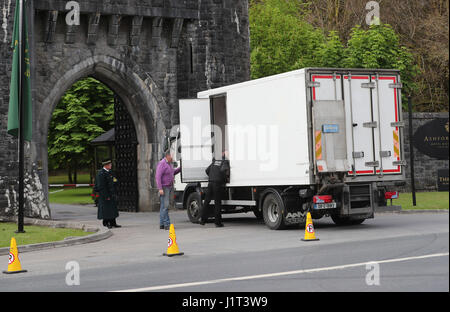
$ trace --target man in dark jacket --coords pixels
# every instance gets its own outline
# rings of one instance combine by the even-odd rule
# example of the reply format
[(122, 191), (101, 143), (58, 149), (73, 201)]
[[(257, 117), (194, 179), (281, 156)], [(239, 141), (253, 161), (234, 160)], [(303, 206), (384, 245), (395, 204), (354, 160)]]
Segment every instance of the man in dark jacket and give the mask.
[(113, 176), (111, 171), (112, 163), (109, 159), (106, 161), (102, 162), (103, 168), (98, 171), (95, 181), (95, 191), (99, 193), (98, 208), (98, 220), (103, 219), (103, 225), (109, 228), (115, 227), (117, 228), (122, 226), (116, 224), (116, 220), (115, 219), (119, 216), (115, 196), (115, 183), (118, 180)]
[(222, 207), (221, 202), (223, 197), (224, 187), (227, 181), (229, 173), (229, 161), (224, 158), (226, 154), (224, 151), (223, 155), (222, 160), (215, 160), (214, 157), (210, 166), (205, 170), (209, 178), (209, 181), (206, 195), (205, 196), (205, 200), (202, 206), (200, 225), (204, 225), (207, 219), (208, 215), (208, 207), (211, 200), (214, 199), (215, 213), (215, 223), (216, 227), (223, 227), (221, 215), (221, 211)]

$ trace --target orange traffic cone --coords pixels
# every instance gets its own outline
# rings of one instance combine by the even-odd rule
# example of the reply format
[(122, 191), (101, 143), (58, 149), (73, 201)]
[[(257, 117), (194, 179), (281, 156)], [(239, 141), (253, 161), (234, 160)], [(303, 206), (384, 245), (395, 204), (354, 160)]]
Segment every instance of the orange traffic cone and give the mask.
[(14, 237), (11, 240), (11, 241), (8, 266), (8, 271), (3, 271), (3, 273), (8, 274), (18, 273), (27, 272), (27, 270), (22, 270), (22, 269), (18, 255), (18, 250), (16, 241)]
[(184, 255), (184, 253), (179, 251), (176, 240), (176, 236), (173, 223), (170, 226), (169, 233), (168, 246), (167, 253), (163, 253), (164, 256), (168, 256), (169, 257), (173, 256)]
[(305, 235), (302, 241), (315, 241), (319, 240), (319, 239), (315, 237), (315, 233), (311, 215), (309, 211), (307, 214), (307, 217), (305, 229)]

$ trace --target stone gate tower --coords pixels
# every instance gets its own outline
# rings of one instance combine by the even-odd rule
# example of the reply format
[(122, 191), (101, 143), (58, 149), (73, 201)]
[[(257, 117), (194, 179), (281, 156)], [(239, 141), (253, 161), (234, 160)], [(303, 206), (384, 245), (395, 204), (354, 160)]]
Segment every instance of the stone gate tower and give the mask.
[[(48, 129), (53, 110), (65, 92), (79, 79), (90, 76), (102, 81), (120, 97), (134, 122), (138, 143), (137, 171), (139, 190), (139, 211), (154, 210), (159, 200), (155, 189), (154, 174), (155, 165), (160, 158), (165, 135), (172, 126), (178, 123), (178, 98), (195, 98), (198, 91), (244, 81), (250, 79), (248, 0), (78, 0), (80, 11), (80, 25), (68, 25), (66, 18), (71, 9), (66, 9), (67, 0), (29, 0), (27, 8), (31, 54), (33, 101), (33, 140), (26, 147), (26, 180), (25, 195), (27, 199), (25, 216), (48, 218), (50, 214), (48, 203), (48, 168), (47, 141)], [(11, 43), (15, 0), (4, 0), (1, 13), (2, 27), (0, 35), (0, 215), (13, 215), (17, 208), (16, 194), (18, 182), (17, 141), (7, 133), (7, 118), (12, 54)]]

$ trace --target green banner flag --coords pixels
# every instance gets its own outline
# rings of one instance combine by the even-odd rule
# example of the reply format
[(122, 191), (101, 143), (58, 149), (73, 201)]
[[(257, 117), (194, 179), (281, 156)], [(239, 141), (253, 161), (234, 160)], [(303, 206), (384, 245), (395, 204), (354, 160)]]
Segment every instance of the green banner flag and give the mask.
[[(13, 57), (11, 78), (9, 107), (8, 116), (8, 133), (16, 137), (19, 135), (19, 109), (20, 105), (19, 98), (19, 92), (22, 92), (22, 101), (24, 117), (23, 129), (24, 139), (31, 142), (32, 132), (32, 97), (31, 88), (29, 47), (28, 40), (27, 23), (25, 9), (26, 0), (23, 0), (23, 11), (22, 15), (23, 21), (22, 60), (20, 59), (19, 46), (20, 36), (21, 36), (19, 28), (21, 18), (20, 13), (20, 0), (16, 0), (13, 37), (12, 38)], [(19, 71), (21, 62), (22, 64), (22, 74), (21, 76)], [(20, 90), (20, 81), (22, 75), (22, 90)]]

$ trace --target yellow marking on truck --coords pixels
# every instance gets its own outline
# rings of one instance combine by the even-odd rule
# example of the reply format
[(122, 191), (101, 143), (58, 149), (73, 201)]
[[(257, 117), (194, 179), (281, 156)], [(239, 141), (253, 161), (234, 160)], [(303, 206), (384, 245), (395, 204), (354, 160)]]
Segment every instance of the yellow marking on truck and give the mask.
[(393, 131), (393, 135), (394, 151), (394, 156), (395, 158), (399, 158), (399, 134), (397, 129)]
[(320, 160), (321, 158), (322, 160), (322, 144), (321, 140), (322, 134), (321, 136), (321, 131), (319, 130), (320, 131), (316, 131), (315, 140), (316, 144), (315, 148), (316, 154), (316, 159)]

